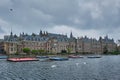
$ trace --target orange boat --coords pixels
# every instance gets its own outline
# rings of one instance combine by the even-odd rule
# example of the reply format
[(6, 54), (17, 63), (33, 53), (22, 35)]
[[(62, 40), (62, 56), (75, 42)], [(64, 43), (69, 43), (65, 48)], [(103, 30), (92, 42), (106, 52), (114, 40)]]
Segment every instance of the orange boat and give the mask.
[(39, 59), (35, 58), (31, 58), (27, 57), (29, 58), (8, 58), (7, 61), (15, 62), (19, 62), (32, 61), (39, 61)]

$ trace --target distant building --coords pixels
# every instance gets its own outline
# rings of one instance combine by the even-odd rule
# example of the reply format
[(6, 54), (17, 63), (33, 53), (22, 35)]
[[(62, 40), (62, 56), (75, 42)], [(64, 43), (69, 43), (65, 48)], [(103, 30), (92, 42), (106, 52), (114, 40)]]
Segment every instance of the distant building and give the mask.
[(118, 40), (118, 49), (120, 52), (120, 40)]
[(98, 40), (90, 38), (87, 37), (87, 36), (79, 38), (76, 39), (73, 35), (71, 31), (70, 37), (67, 37), (67, 35), (56, 34), (50, 33), (43, 31), (40, 30), (39, 34), (32, 33), (31, 35), (25, 34), (24, 32), (18, 36), (17, 35), (13, 35), (12, 31), (10, 34), (11, 35), (5, 35), (4, 38), (5, 39), (0, 42), (1, 46), (0, 44), (0, 50), (3, 54), (3, 52), (7, 54), (23, 53), (23, 48), (30, 48), (32, 50), (43, 50), (47, 53), (60, 53), (64, 52), (68, 53), (66, 52), (73, 53), (83, 53), (81, 54), (90, 53), (95, 53), (99, 54), (103, 53), (105, 48), (110, 52), (114, 51), (116, 48), (116, 44), (113, 39), (109, 39), (107, 35), (105, 38), (100, 37), (100, 39)]

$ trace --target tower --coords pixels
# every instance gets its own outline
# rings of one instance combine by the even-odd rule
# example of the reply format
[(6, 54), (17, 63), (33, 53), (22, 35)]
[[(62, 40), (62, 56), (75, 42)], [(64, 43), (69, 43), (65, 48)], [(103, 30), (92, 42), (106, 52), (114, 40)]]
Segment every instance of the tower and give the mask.
[(73, 35), (71, 30), (70, 37), (71, 38), (73, 38)]
[(13, 34), (11, 30), (10, 36), (14, 35)]
[(13, 36), (12, 27), (11, 28), (10, 36)]
[(41, 29), (39, 35), (42, 35), (42, 31)]

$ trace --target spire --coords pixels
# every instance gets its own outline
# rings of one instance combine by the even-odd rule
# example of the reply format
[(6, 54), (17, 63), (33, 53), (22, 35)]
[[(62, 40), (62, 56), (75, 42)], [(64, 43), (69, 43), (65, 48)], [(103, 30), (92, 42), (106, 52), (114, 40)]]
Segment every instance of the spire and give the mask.
[(42, 31), (41, 29), (39, 35), (42, 35)]
[(107, 36), (106, 34), (105, 39), (108, 39), (108, 35)]
[(11, 26), (11, 31), (10, 36), (13, 36), (12, 28)]
[(21, 34), (20, 32), (19, 36), (23, 35)]
[(73, 35), (71, 30), (70, 37), (71, 38), (73, 38)]
[(102, 41), (102, 37), (100, 35), (99, 40), (100, 41)]
[(101, 36), (100, 36), (98, 41), (100, 42), (100, 45), (102, 45), (101, 42), (102, 44), (103, 40)]
[(24, 37), (24, 32), (22, 34)]
[(48, 32), (46, 30), (46, 34), (48, 37)]
[(11, 31), (10, 35), (12, 36), (13, 34)]

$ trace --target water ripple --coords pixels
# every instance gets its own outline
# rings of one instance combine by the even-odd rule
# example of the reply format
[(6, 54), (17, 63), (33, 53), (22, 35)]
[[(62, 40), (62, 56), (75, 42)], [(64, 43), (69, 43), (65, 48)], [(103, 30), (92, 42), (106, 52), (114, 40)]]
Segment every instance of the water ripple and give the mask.
[(43, 62), (39, 61), (31, 62), (19, 62), (21, 63), (8, 62), (5, 60), (0, 60), (0, 80), (120, 80), (120, 56), (103, 56), (102, 58), (96, 59), (90, 59), (86, 58), (80, 59), (71, 59), (68, 61), (63, 61)]

